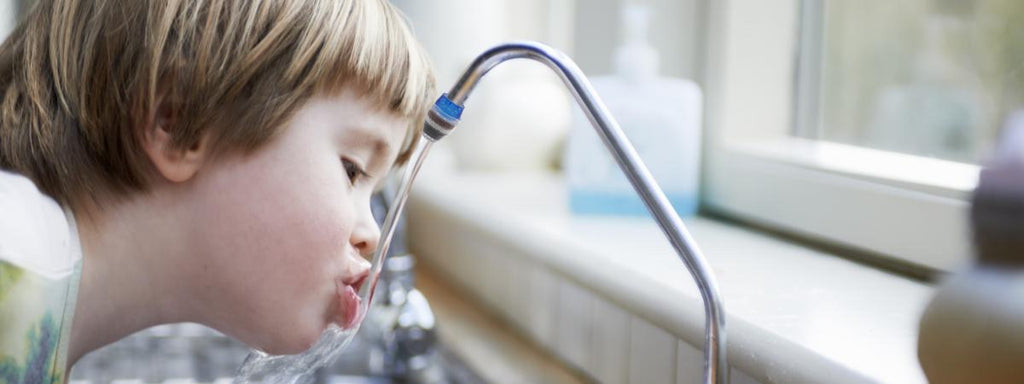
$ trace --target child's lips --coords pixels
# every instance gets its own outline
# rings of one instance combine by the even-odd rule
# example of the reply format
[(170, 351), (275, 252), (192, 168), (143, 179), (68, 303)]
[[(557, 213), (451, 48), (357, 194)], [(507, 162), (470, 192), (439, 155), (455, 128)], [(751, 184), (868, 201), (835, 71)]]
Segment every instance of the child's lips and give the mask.
[(358, 291), (365, 280), (365, 276), (351, 284), (345, 284), (340, 281), (337, 284), (338, 305), (341, 311), (338, 315), (337, 322), (343, 329), (350, 329), (357, 325), (362, 319), (365, 314), (361, 311), (361, 299), (359, 296)]
[(359, 323), (362, 317), (361, 308), (361, 299), (353, 286), (349, 285), (343, 285), (338, 295), (340, 307), (342, 312), (339, 316), (339, 325), (344, 329), (351, 329)]

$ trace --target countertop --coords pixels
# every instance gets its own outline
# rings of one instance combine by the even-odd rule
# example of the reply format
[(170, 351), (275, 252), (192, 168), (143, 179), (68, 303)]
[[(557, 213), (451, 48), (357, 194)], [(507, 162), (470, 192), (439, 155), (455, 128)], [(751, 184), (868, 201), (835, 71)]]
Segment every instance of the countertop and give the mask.
[[(916, 354), (918, 319), (933, 291), (930, 285), (898, 276), (741, 227), (701, 217), (683, 219), (716, 273), (726, 308), (730, 365), (760, 382), (877, 382), (910, 383), (925, 382)], [(502, 291), (525, 283), (502, 280), (500, 273), (473, 270), (465, 260), (443, 254), (461, 252), (459, 244), (466, 243), (477, 256), (504, 252), (552, 270), (554, 274), (699, 349), (703, 340), (703, 311), (694, 282), (651, 219), (580, 217), (569, 214), (561, 177), (549, 174), (455, 174), (433, 176), (417, 181), (409, 204), (410, 240), (414, 252), (432, 254), (430, 263), (443, 267), (449, 276), (485, 275), (485, 279), (504, 281)]]

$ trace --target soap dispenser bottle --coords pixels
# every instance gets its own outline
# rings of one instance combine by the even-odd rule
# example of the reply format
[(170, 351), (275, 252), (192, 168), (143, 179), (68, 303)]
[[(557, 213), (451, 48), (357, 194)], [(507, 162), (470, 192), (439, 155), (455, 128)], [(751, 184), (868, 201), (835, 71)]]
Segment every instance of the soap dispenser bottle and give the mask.
[[(702, 94), (700, 88), (690, 80), (658, 76), (659, 54), (647, 41), (649, 10), (643, 5), (628, 4), (623, 8), (624, 42), (615, 52), (614, 75), (591, 77), (592, 84), (680, 216), (690, 216), (696, 212), (698, 204), (698, 183), (700, 164), (700, 129), (702, 121)], [(612, 157), (582, 113), (575, 111), (564, 156), (564, 166), (568, 184), (570, 209), (575, 214), (620, 215), (634, 216), (647, 215), (647, 210)]]

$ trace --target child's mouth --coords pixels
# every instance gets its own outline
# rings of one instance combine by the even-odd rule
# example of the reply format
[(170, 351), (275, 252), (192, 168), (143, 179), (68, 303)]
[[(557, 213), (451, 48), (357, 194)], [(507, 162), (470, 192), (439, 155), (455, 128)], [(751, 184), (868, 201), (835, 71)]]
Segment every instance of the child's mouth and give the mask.
[(356, 326), (361, 321), (364, 314), (361, 309), (361, 299), (358, 293), (359, 288), (365, 280), (364, 278), (351, 285), (341, 283), (340, 280), (337, 284), (337, 288), (338, 304), (342, 313), (338, 314), (337, 323), (344, 329), (350, 329)]

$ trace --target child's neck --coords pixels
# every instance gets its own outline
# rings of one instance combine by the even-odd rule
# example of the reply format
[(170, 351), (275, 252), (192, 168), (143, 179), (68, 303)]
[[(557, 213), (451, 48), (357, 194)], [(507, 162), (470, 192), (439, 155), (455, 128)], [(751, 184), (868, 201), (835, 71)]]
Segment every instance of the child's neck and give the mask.
[(174, 209), (164, 204), (158, 204), (159, 198), (150, 194), (143, 194), (136, 198), (113, 205), (101, 214), (84, 216), (76, 219), (83, 255), (81, 276), (68, 353), (68, 369), (85, 354), (145, 328), (164, 323), (188, 321), (188, 312), (180, 298), (187, 297), (192, 293), (183, 291), (179, 255), (188, 250), (181, 248), (187, 243), (179, 240)]

